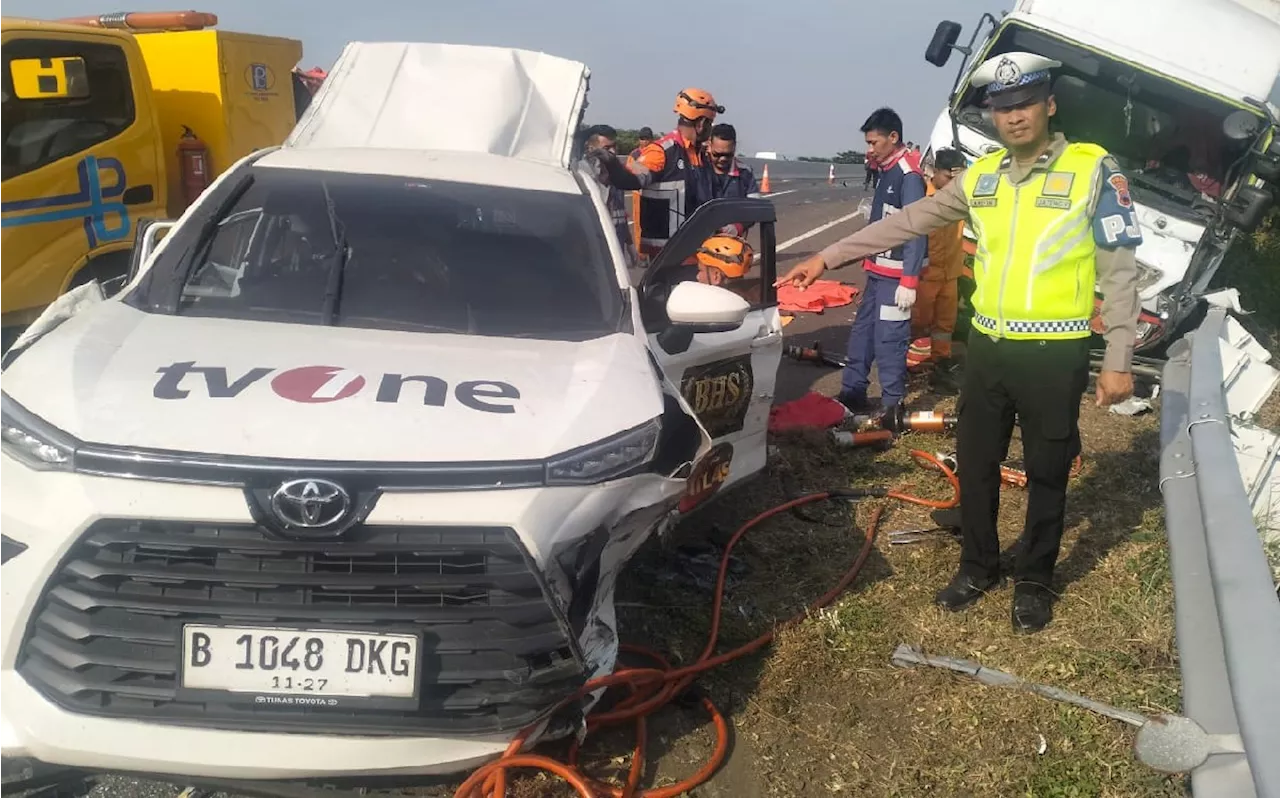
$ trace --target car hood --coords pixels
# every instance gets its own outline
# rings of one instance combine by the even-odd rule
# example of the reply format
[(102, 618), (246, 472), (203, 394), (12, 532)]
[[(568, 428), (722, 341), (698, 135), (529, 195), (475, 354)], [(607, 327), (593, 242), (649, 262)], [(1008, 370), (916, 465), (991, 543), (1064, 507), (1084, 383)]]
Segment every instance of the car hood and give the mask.
[(4, 392), (39, 417), (86, 442), (177, 451), (276, 458), (398, 462), (466, 462), (540, 459), (606, 438), (659, 416), (663, 407), (661, 389), (643, 342), (631, 334), (616, 334), (583, 343), (354, 329), (148, 314), (112, 300), (72, 318), (32, 346), (4, 371)]

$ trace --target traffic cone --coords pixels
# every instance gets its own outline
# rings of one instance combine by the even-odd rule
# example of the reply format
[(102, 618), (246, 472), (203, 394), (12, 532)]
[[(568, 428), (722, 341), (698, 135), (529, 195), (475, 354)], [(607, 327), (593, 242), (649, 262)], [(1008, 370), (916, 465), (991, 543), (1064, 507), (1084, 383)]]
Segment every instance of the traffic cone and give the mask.
[(768, 165), (764, 164), (762, 179), (760, 183), (760, 193), (771, 193)]
[(834, 182), (834, 163), (829, 166), (828, 184), (833, 186)]

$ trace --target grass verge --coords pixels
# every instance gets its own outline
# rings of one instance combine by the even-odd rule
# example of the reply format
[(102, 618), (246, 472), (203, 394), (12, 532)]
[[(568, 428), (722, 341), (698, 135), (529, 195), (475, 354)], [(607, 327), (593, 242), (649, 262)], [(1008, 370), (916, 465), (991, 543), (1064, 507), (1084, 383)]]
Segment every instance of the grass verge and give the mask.
[[(1181, 796), (1181, 781), (1149, 772), (1132, 758), (1132, 729), (1114, 721), (1021, 692), (982, 686), (952, 674), (925, 669), (898, 670), (888, 663), (895, 645), (905, 642), (1078, 692), (1095, 699), (1150, 713), (1177, 711), (1179, 686), (1173, 643), (1172, 601), (1157, 482), (1157, 417), (1124, 418), (1086, 406), (1081, 421), (1087, 462), (1070, 495), (1069, 525), (1055, 588), (1061, 595), (1053, 625), (1037, 636), (1014, 635), (1009, 625), (1010, 588), (1000, 589), (967, 613), (950, 614), (933, 607), (932, 596), (954, 571), (959, 548), (950, 540), (892, 547), (883, 535), (861, 578), (840, 601), (783, 632), (772, 648), (710, 674), (701, 683), (720, 707), (734, 716), (735, 749), (729, 763), (697, 796), (857, 795), (862, 796)], [(710, 597), (704, 586), (681, 576), (679, 564), (688, 547), (723, 541), (744, 520), (784, 499), (783, 484), (796, 493), (836, 485), (903, 485), (939, 499), (946, 494), (939, 479), (912, 465), (908, 444), (933, 452), (951, 446), (947, 439), (920, 435), (885, 454), (832, 448), (821, 437), (795, 436), (783, 439), (768, 474), (642, 552), (622, 586), (621, 626), (629, 639), (668, 650), (677, 662), (695, 658), (706, 641)], [(747, 572), (729, 593), (721, 650), (749, 640), (771, 625), (800, 611), (839, 577), (856, 553), (862, 535), (846, 510), (814, 510), (822, 524), (784, 516), (751, 532), (737, 551)], [(693, 712), (666, 710), (651, 727), (649, 784), (670, 783), (693, 772), (710, 753), (714, 737)], [(1017, 537), (1026, 505), (1022, 491), (1006, 489), (1001, 514), (1002, 541), (1007, 548)], [(595, 764), (621, 771), (629, 740), (618, 735), (593, 746)], [(928, 526), (927, 511), (891, 504), (882, 531)], [(530, 796), (564, 794), (542, 778)]]

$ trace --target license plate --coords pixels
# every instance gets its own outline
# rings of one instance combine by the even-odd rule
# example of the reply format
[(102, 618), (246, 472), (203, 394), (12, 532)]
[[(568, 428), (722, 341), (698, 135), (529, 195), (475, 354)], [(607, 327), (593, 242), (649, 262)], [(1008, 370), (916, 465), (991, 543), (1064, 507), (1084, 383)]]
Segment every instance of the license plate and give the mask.
[[(188, 624), (183, 627), (182, 689), (254, 694), (258, 703), (337, 705), (339, 699), (413, 699), (417, 697), (419, 660), (419, 637), (409, 634), (374, 634), (358, 631), (309, 630)], [(273, 699), (269, 696), (291, 697)]]

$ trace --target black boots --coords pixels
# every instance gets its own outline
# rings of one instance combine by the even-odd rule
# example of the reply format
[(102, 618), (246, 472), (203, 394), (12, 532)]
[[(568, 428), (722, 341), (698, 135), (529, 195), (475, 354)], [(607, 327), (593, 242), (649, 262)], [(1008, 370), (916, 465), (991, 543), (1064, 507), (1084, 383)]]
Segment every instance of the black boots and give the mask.
[(1015, 632), (1024, 633), (1033, 633), (1042, 630), (1052, 620), (1052, 607), (1053, 595), (1048, 589), (1037, 583), (1029, 582), (1015, 584), (1011, 615), (1012, 626)]
[(841, 391), (836, 398), (842, 404), (853, 414), (867, 414), (871, 413), (875, 406), (868, 398), (865, 393), (861, 393)]
[[(1016, 633), (1033, 633), (1044, 629), (1052, 619), (1053, 594), (1050, 590), (1035, 582), (1020, 582), (1015, 585), (1011, 609), (1011, 626)], [(999, 587), (1003, 582), (1002, 578), (979, 579), (963, 574), (957, 574), (947, 586), (937, 593), (935, 600), (938, 606), (953, 612), (959, 612), (973, 605), (987, 593)]]
[(990, 590), (998, 586), (1001, 581), (998, 577), (984, 580), (974, 578), (964, 574), (957, 574), (947, 586), (937, 593), (935, 600), (940, 607), (955, 612), (965, 609), (974, 604)]

